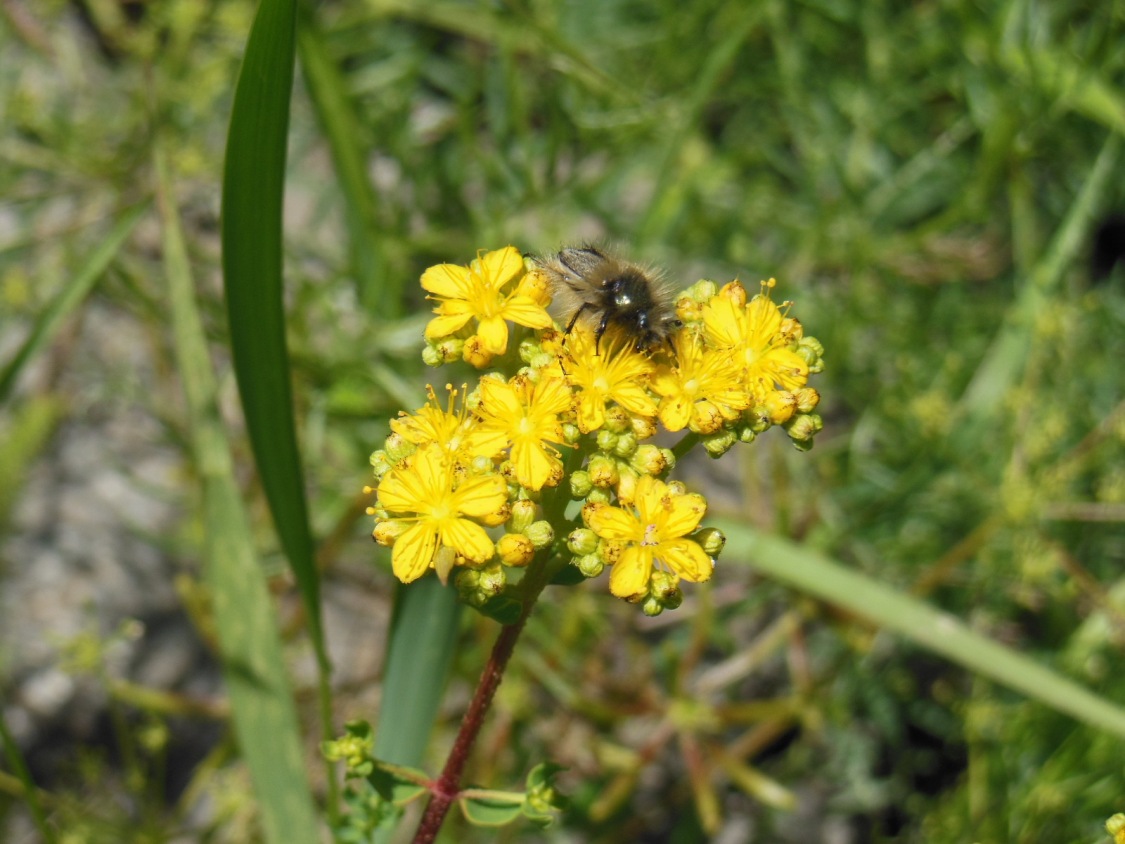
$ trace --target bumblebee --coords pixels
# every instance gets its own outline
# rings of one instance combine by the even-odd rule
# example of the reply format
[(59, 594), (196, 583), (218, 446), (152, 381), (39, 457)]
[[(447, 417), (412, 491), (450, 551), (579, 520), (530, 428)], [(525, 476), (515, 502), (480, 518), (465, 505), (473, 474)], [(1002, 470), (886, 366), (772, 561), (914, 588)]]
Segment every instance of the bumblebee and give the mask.
[(657, 274), (636, 264), (620, 259), (592, 246), (565, 248), (550, 257), (534, 259), (537, 265), (547, 278), (554, 302), (566, 323), (565, 333), (569, 334), (581, 319), (594, 329), (596, 354), (602, 337), (610, 326), (616, 326), (633, 339), (636, 351), (645, 352), (670, 341), (670, 334), (683, 324), (676, 318), (672, 293)]

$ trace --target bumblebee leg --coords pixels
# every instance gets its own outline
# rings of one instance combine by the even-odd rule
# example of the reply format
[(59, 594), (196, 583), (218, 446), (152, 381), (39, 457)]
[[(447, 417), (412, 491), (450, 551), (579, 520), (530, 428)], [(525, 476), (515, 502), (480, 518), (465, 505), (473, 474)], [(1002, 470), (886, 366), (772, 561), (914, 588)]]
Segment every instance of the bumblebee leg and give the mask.
[(564, 333), (565, 335), (569, 335), (582, 313), (589, 307), (587, 303), (583, 303), (577, 310), (572, 317), (569, 322)]
[(596, 332), (595, 351), (595, 357), (599, 354), (600, 341), (607, 329), (610, 318), (608, 313), (604, 313)]

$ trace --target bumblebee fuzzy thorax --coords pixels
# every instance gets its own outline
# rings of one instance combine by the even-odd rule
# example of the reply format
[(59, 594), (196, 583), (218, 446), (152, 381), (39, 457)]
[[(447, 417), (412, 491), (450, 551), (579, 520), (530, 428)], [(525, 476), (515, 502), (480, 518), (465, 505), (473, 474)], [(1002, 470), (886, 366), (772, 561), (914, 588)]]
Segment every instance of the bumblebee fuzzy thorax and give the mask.
[(592, 327), (598, 342), (611, 325), (624, 331), (632, 338), (637, 351), (646, 351), (668, 341), (671, 332), (679, 326), (670, 292), (653, 271), (615, 257), (591, 246), (565, 248), (552, 256), (535, 261), (548, 279), (554, 302), (569, 334), (580, 319)]

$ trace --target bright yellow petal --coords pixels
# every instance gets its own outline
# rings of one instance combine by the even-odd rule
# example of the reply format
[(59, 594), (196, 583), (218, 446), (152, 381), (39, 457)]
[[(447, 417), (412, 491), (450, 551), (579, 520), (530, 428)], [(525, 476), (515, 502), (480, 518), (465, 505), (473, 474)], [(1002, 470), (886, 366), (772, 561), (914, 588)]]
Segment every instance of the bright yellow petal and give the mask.
[(635, 515), (619, 508), (599, 503), (592, 503), (585, 506), (582, 511), (583, 517), (590, 529), (603, 538), (611, 540), (638, 542), (643, 538), (643, 529)]
[(598, 395), (590, 391), (585, 391), (578, 397), (577, 406), (577, 423), (582, 433), (587, 433), (601, 427), (605, 420), (605, 407), (604, 400)]
[(481, 319), (477, 333), (481, 338), (486, 350), (495, 355), (501, 355), (507, 350), (508, 328), (504, 319), (499, 317), (486, 317)]
[(487, 562), (494, 554), (494, 544), (485, 531), (481, 526), (466, 519), (448, 519), (443, 521), (441, 528), (441, 534), (442, 544), (453, 548), (470, 560), (477, 563)]
[(472, 291), (472, 285), (468, 268), (451, 264), (440, 264), (427, 269), (421, 276), (421, 286), (427, 291), (441, 297), (457, 299), (468, 299)]
[(379, 485), (377, 494), (379, 505), (391, 513), (408, 513), (417, 512), (420, 505), (419, 479), (415, 473), (399, 465), (390, 471), (382, 480)]
[(489, 252), (480, 258), (481, 274), (494, 290), (499, 290), (516, 277), (524, 275), (525, 269), (523, 258), (519, 251), (513, 246), (508, 246), (502, 249)]
[(473, 315), (469, 312), (461, 314), (447, 315), (439, 315), (430, 320), (425, 329), (425, 338), (434, 339), (446, 337), (461, 329)]
[(619, 383), (614, 385), (612, 396), (621, 406), (633, 413), (645, 416), (656, 416), (657, 408), (655, 403), (643, 387), (635, 383)]
[(410, 528), (397, 539), (393, 547), (392, 560), (393, 573), (402, 583), (409, 583), (419, 578), (430, 568), (437, 545), (437, 535), (433, 524), (428, 520), (423, 520)]
[(685, 397), (681, 395), (662, 399), (659, 408), (659, 417), (666, 430), (674, 432), (682, 430), (687, 424), (691, 416), (692, 402)]
[(494, 418), (502, 422), (511, 424), (524, 415), (524, 410), (513, 387), (509, 383), (493, 378), (482, 378), (479, 386), (481, 403), (480, 412), (482, 416)]
[(452, 493), (453, 503), (458, 512), (476, 518), (494, 515), (501, 510), (508, 497), (507, 483), (498, 475), (487, 475), (468, 479)]
[(528, 297), (517, 295), (511, 298), (504, 304), (502, 312), (505, 318), (517, 324), (536, 329), (543, 329), (552, 326), (552, 320), (546, 309)]
[(695, 530), (706, 511), (706, 500), (699, 494), (686, 494), (677, 496), (668, 496), (663, 504), (664, 510), (663, 517), (659, 523), (662, 537), (672, 538), (681, 537)]
[(692, 582), (702, 582), (710, 579), (714, 568), (711, 559), (697, 543), (688, 539), (678, 539), (664, 542), (659, 545), (657, 553), (660, 559), (664, 562), (678, 575), (683, 579)]
[(544, 414), (558, 414), (570, 410), (573, 403), (573, 393), (562, 378), (545, 378), (535, 387), (532, 402), (536, 412)]
[(613, 595), (620, 598), (631, 598), (646, 592), (652, 571), (652, 555), (650, 549), (632, 546), (623, 552), (612, 568), (610, 578), (610, 590)]
[(561, 462), (551, 457), (540, 441), (520, 439), (514, 443), (511, 452), (511, 458), (519, 483), (532, 490), (539, 490), (552, 481), (556, 484), (561, 475)]

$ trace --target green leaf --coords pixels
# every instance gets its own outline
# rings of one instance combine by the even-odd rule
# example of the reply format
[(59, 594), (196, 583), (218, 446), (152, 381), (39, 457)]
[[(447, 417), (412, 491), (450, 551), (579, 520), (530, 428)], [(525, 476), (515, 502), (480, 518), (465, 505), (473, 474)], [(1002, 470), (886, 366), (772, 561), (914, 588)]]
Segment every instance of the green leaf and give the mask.
[(222, 263), (234, 367), (253, 452), (279, 538), (292, 567), (308, 616), (310, 632), (324, 672), (326, 664), (322, 640), (318, 574), (315, 567), (302, 472), (296, 438), (282, 297), (282, 213), (290, 97), (293, 80), (296, 0), (262, 0), (250, 34), (235, 94), (227, 142), (222, 199)]
[(464, 817), (473, 825), (495, 827), (506, 825), (523, 816), (523, 800), (520, 794), (501, 796), (497, 793), (490, 792), (475, 796), (462, 796), (458, 802)]
[(187, 255), (162, 154), (158, 145), (155, 158), (175, 352), (187, 400), (193, 449), (202, 481), (206, 546), (206, 579), (210, 588), (223, 668), (232, 706), (234, 727), (259, 802), (266, 839), (271, 842), (318, 841), (319, 834), (316, 814), (306, 776), (298, 720), (284, 665), (280, 637), (270, 597), (254, 547), (252, 529), (236, 484), (226, 434), (220, 423), (216, 403), (217, 388), (194, 295)]
[(427, 786), (420, 784), (428, 779), (426, 772), (409, 767), (389, 765), (377, 762), (374, 769), (366, 778), (384, 801), (401, 806), (428, 792)]
[(787, 540), (750, 529), (744, 523), (721, 518), (708, 520), (728, 537), (723, 560), (743, 562), (775, 580), (847, 610), (886, 629), (901, 633), (916, 643), (964, 667), (1094, 727), (1125, 737), (1125, 710), (1066, 677), (1001, 644), (970, 630), (958, 619), (916, 599), (900, 593), (817, 552)]
[(42, 347), (50, 343), (61, 327), (65, 319), (87, 296), (133, 230), (148, 206), (147, 202), (131, 208), (123, 214), (105, 238), (90, 254), (88, 259), (74, 274), (69, 282), (38, 318), (29, 335), (10, 362), (0, 372), (0, 405), (7, 399), (24, 367)]
[(436, 577), (428, 577), (398, 588), (386, 658), (382, 700), (376, 727), (375, 754), (377, 758), (402, 765), (416, 765), (422, 760), (444, 691), (452, 663), (461, 610), (454, 589), (442, 586)]

